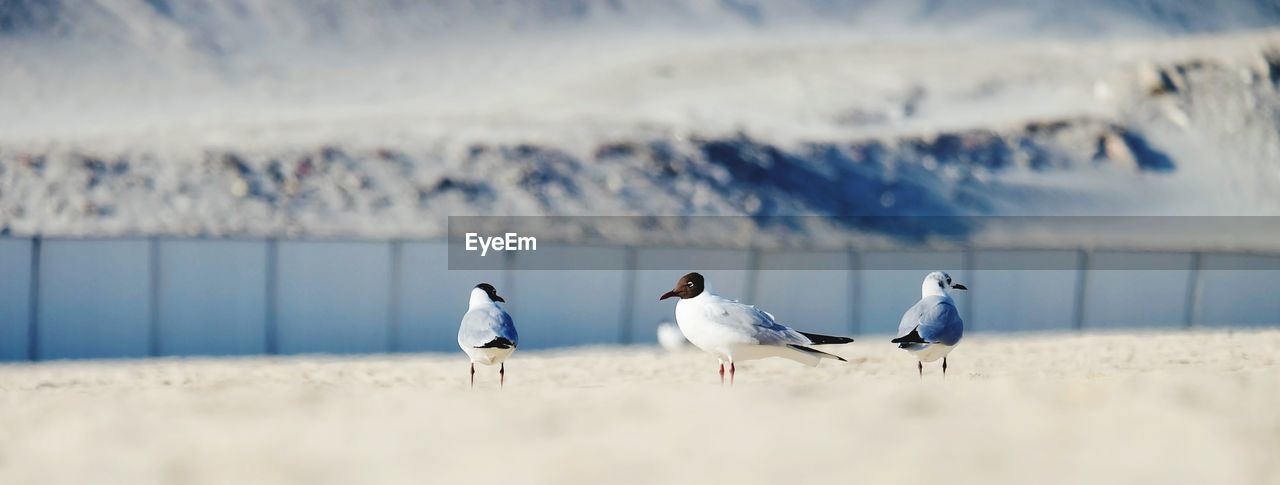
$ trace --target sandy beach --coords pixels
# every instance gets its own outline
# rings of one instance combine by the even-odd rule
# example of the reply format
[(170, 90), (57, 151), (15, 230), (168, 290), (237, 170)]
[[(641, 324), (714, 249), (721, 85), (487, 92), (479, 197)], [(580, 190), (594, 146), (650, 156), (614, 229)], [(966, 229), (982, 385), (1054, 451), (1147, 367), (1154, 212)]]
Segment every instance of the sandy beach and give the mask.
[(1129, 334), (973, 336), (953, 352), (945, 381), (936, 362), (918, 379), (912, 359), (878, 337), (829, 349), (850, 359), (810, 368), (779, 359), (740, 364), (735, 388), (718, 384), (715, 359), (695, 351), (670, 353), (653, 348), (589, 348), (544, 352), (517, 352), (509, 362), (507, 388), (498, 391), (496, 368), (478, 368), (476, 390), (466, 389), (466, 362), (462, 354), (64, 362), (0, 365), (0, 483), (82, 484), (87, 483), (654, 483), (1043, 483), (1280, 484), (1280, 330)]

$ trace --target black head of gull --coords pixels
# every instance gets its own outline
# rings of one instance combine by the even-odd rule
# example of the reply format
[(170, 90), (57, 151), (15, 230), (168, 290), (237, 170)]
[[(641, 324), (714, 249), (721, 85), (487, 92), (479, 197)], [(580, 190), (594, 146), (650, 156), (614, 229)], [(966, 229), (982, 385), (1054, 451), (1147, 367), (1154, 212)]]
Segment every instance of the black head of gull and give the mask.
[(491, 301), (496, 302), (506, 302), (503, 298), (496, 293), (496, 288), (490, 284), (486, 283), (480, 283), (475, 288), (483, 290), (487, 294)]
[(705, 289), (705, 281), (702, 275), (696, 272), (692, 272), (685, 275), (679, 279), (674, 289), (663, 294), (660, 298), (661, 301), (671, 297), (677, 297), (683, 299), (688, 299), (696, 297), (701, 294)]

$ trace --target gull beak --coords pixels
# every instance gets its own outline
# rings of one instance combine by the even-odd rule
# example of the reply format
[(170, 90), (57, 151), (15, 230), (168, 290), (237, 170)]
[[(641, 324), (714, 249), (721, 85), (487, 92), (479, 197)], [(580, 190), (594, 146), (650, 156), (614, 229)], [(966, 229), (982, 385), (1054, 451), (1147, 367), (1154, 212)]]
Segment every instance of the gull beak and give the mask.
[(672, 297), (676, 297), (677, 295), (675, 291), (673, 290), (674, 291), (669, 291), (663, 294), (659, 299), (660, 301)]
[(505, 304), (505, 299), (500, 296), (494, 295), (494, 299), (499, 302), (504, 302)]
[(965, 290), (969, 289), (965, 286), (957, 283), (958, 284), (953, 284), (951, 288), (954, 289), (961, 290)]

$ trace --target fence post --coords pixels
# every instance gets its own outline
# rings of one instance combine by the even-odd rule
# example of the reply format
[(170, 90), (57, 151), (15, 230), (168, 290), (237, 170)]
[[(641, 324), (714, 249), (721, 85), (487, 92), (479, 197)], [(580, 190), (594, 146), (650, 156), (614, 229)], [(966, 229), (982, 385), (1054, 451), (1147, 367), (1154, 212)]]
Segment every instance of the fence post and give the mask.
[(852, 335), (862, 335), (862, 322), (860, 308), (862, 293), (862, 286), (861, 282), (862, 272), (862, 257), (861, 252), (854, 249), (852, 245), (847, 246), (849, 269), (848, 273), (850, 292), (848, 303), (850, 319), (850, 326), (849, 330)]
[(1087, 249), (1079, 249), (1079, 258), (1077, 270), (1077, 281), (1075, 293), (1074, 316), (1074, 328), (1078, 331), (1082, 331), (1084, 327), (1084, 323), (1086, 303), (1086, 295), (1088, 287), (1088, 276), (1091, 252)]
[(160, 290), (161, 280), (160, 244), (158, 236), (151, 236), (148, 240), (149, 300), (148, 312), (149, 324), (149, 355), (153, 357), (161, 355), (160, 314)]
[[(975, 260), (976, 258), (972, 245), (967, 245), (962, 255), (966, 284), (980, 288), (982, 287), (976, 280)], [(965, 327), (976, 331), (979, 327), (976, 323), (974, 299), (967, 290), (964, 294), (965, 301), (963, 321), (965, 322)]]
[[(514, 269), (516, 266), (516, 251), (505, 251), (503, 254), (503, 265), (502, 284), (513, 297), (516, 297), (512, 300), (519, 302), (518, 291), (515, 287), (515, 278)], [(505, 306), (516, 306), (514, 304)]]
[(402, 254), (403, 240), (394, 239), (389, 242), (389, 263), (390, 267), (389, 274), (389, 294), (387, 299), (388, 309), (388, 339), (387, 344), (389, 352), (400, 352), (400, 341), (401, 321), (400, 308), (402, 285)]
[(1194, 328), (1200, 324), (1201, 303), (1203, 290), (1202, 289), (1203, 282), (1201, 274), (1203, 267), (1203, 254), (1198, 251), (1192, 253), (1192, 259), (1188, 283), (1188, 287), (1186, 299), (1186, 316), (1185, 327), (1188, 329)]
[(40, 360), (39, 341), (40, 335), (39, 316), (40, 294), (40, 280), (42, 245), (42, 237), (38, 235), (32, 238), (31, 246), (28, 305), (29, 303), (27, 352), (29, 361), (36, 361)]
[(754, 305), (757, 300), (757, 293), (759, 284), (761, 252), (759, 248), (753, 248), (749, 250), (748, 272), (749, 270), (745, 291), (745, 298), (742, 300)]
[(266, 303), (265, 307), (266, 311), (264, 328), (265, 332), (264, 341), (267, 354), (274, 355), (279, 353), (277, 320), (278, 310), (278, 239), (270, 238), (265, 241), (266, 261), (266, 274), (265, 283)]
[(634, 330), (634, 320), (635, 296), (638, 276), (637, 272), (638, 256), (638, 250), (633, 246), (624, 246), (624, 265), (623, 302), (621, 310), (619, 343), (624, 345), (632, 343)]

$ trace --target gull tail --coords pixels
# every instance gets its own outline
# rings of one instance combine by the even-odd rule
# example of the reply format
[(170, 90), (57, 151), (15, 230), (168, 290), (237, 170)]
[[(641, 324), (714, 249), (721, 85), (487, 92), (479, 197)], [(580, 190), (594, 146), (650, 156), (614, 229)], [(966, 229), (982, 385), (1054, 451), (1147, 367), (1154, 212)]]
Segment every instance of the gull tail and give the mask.
[(476, 346), (475, 348), (489, 348), (508, 349), (517, 346), (510, 340), (503, 337), (497, 337), (485, 344), (480, 346)]
[(928, 343), (920, 336), (917, 329), (914, 329), (906, 335), (891, 340), (891, 343), (895, 343), (899, 344), (899, 348), (911, 348), (919, 345)]
[(797, 332), (809, 339), (812, 345), (843, 344), (853, 342), (854, 338), (836, 336), (832, 336), (803, 332)]
[(788, 344), (787, 347), (798, 352), (793, 352), (787, 357), (810, 366), (815, 366), (824, 358), (836, 359), (843, 362), (847, 362), (847, 360), (839, 356), (796, 344)]

